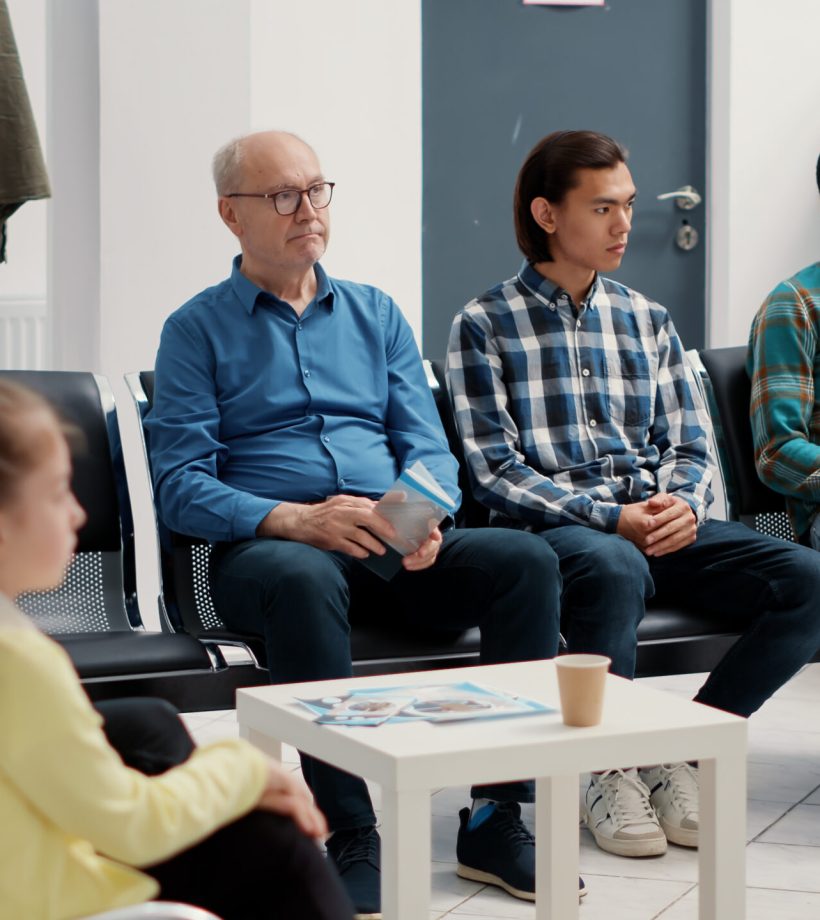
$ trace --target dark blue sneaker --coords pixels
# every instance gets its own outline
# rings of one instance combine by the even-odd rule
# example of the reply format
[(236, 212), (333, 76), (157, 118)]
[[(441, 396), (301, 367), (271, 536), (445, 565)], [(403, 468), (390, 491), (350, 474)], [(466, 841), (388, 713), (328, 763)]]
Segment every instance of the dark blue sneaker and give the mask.
[[(472, 828), (469, 827), (470, 809), (466, 807), (459, 812), (460, 824), (457, 841), (458, 875), (463, 878), (500, 887), (515, 897), (531, 901), (535, 901), (535, 838), (521, 820), (521, 807), (517, 802), (489, 803), (478, 812)], [(584, 881), (579, 878), (579, 897), (586, 893)]]
[(380, 889), (380, 838), (375, 826), (337, 831), (325, 842), (328, 855), (333, 862), (355, 908), (355, 920), (378, 920), (382, 917)]

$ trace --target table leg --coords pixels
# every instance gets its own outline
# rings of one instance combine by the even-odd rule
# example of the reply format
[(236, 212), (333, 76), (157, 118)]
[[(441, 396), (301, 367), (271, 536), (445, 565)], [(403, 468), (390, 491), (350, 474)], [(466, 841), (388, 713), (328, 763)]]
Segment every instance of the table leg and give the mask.
[(745, 752), (742, 748), (714, 759), (701, 759), (699, 763), (700, 787), (699, 822), (699, 920), (744, 920), (746, 895), (745, 885), (746, 777)]
[(578, 917), (579, 833), (578, 774), (547, 777), (536, 780), (536, 920), (571, 920)]
[(382, 910), (384, 920), (418, 920), (429, 917), (431, 874), (431, 808), (429, 791), (397, 791), (383, 787), (381, 835), (382, 843)]
[(282, 743), (274, 738), (240, 722), (239, 725), (239, 735), (273, 759), (281, 763), (282, 757)]

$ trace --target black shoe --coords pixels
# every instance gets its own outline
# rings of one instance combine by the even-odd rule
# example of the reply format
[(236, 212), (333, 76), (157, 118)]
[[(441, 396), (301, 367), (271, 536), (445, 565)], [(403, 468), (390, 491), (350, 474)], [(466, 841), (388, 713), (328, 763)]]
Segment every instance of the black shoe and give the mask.
[(374, 825), (362, 828), (336, 831), (326, 842), (327, 855), (334, 863), (356, 911), (354, 920), (379, 920), (382, 916), (381, 910), (380, 857), (380, 837)]
[[(531, 901), (535, 900), (535, 838), (521, 820), (521, 807), (516, 801), (485, 806), (493, 809), (488, 816), (473, 829), (468, 829), (471, 809), (465, 808), (459, 812), (460, 824), (457, 841), (458, 875), (463, 878), (500, 887), (515, 897)], [(579, 897), (586, 893), (584, 880), (579, 878)]]

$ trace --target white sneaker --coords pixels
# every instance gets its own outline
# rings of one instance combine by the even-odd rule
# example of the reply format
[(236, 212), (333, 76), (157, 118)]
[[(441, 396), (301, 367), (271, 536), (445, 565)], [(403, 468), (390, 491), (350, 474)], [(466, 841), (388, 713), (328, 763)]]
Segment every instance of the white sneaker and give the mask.
[(637, 857), (660, 855), (667, 850), (667, 840), (649, 800), (649, 790), (640, 779), (635, 767), (627, 770), (615, 769), (599, 774), (592, 774), (582, 805), (582, 816), (601, 849), (620, 856)]
[(664, 764), (641, 769), (640, 777), (650, 790), (650, 800), (668, 840), (681, 846), (694, 847), (698, 846), (699, 812), (699, 788), (698, 769), (684, 762), (673, 764)]

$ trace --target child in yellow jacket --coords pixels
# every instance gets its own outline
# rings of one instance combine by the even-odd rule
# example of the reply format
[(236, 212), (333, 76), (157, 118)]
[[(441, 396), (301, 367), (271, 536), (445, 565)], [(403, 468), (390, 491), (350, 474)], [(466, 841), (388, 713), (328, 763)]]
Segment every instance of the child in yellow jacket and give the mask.
[[(0, 380), (0, 920), (68, 920), (157, 897), (197, 904), (230, 919), (281, 918), (350, 920), (353, 911), (340, 884), (311, 839), (326, 833), (326, 825), (303, 784), (246, 742), (233, 739), (195, 749), (182, 724), (161, 700), (117, 701), (100, 706), (103, 716), (91, 705), (65, 652), (15, 607), (12, 599), (25, 590), (45, 590), (58, 584), (86, 516), (70, 490), (70, 455), (57, 418), (44, 399), (18, 386)], [(126, 765), (140, 762), (139, 750), (115, 749), (108, 739), (137, 739), (151, 737), (146, 753), (155, 770)]]

